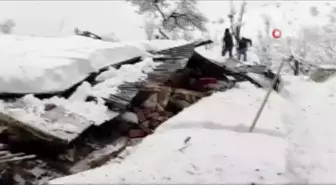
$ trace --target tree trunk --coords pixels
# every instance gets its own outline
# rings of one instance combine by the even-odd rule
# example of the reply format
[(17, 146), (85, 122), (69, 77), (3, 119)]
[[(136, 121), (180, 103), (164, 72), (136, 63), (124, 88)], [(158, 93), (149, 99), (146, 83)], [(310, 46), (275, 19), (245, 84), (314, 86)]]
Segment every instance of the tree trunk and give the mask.
[(299, 75), (299, 62), (296, 60), (294, 60), (294, 75), (297, 76)]

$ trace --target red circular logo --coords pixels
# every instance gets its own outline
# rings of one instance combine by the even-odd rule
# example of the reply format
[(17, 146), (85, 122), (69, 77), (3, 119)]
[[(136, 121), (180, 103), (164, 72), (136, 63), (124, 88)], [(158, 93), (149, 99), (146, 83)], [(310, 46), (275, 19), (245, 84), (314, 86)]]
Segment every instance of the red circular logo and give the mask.
[(277, 39), (281, 37), (282, 34), (280, 30), (278, 29), (274, 29), (272, 32), (272, 34), (273, 38)]

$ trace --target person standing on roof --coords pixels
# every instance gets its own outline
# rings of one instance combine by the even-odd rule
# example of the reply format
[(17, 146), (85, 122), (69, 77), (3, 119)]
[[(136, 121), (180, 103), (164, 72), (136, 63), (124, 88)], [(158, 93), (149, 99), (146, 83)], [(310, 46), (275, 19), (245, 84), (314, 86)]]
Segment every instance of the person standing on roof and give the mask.
[(231, 33), (230, 33), (228, 28), (226, 28), (225, 31), (224, 38), (223, 36), (223, 41), (222, 56), (225, 56), (228, 51), (229, 53), (229, 57), (232, 58), (232, 57), (233, 41)]
[(249, 43), (251, 47), (252, 45), (252, 40), (248, 39), (249, 38), (242, 37), (239, 42), (238, 45), (238, 58), (239, 62), (242, 54), (244, 57), (244, 61), (247, 61), (247, 53), (248, 45)]

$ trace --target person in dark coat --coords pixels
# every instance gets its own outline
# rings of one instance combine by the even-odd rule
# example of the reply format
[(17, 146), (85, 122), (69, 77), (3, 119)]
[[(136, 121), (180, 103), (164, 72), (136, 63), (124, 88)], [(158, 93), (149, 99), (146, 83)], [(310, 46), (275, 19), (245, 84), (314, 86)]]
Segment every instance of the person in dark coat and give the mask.
[(247, 53), (248, 45), (249, 43), (251, 47), (252, 45), (252, 40), (248, 39), (249, 38), (242, 37), (239, 42), (238, 45), (238, 58), (239, 62), (242, 54), (244, 57), (244, 61), (248, 60), (247, 59)]
[(225, 56), (228, 51), (229, 53), (229, 57), (232, 58), (232, 56), (233, 42), (232, 35), (230, 33), (228, 28), (226, 28), (225, 31), (224, 38), (223, 36), (223, 41), (222, 56)]

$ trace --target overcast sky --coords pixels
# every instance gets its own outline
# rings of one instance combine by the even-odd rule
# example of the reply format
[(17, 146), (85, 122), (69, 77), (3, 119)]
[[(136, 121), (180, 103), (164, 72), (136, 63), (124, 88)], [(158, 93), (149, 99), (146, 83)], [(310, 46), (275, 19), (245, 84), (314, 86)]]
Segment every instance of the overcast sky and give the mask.
[[(142, 25), (142, 17), (138, 16), (134, 11), (135, 8), (126, 3), (122, 0), (100, 1), (51, 1), (0, 1), (0, 21), (9, 18), (13, 19), (16, 22), (15, 33), (22, 35), (42, 35), (46, 36), (50, 35), (62, 35), (71, 33), (74, 27), (77, 26), (83, 29), (88, 29), (99, 34), (113, 32), (120, 38), (130, 40), (140, 39), (144, 37), (144, 34), (139, 27)], [(212, 19), (217, 19), (220, 17), (226, 17), (229, 9), (229, 1), (211, 0), (200, 1), (200, 10)], [(248, 1), (249, 12), (265, 4), (270, 3), (266, 1)], [(276, 1), (270, 1), (274, 3)]]
[[(16, 22), (15, 33), (17, 34), (32, 35), (50, 35), (65, 34), (71, 32), (75, 25), (83, 29), (87, 29), (100, 34), (102, 33), (115, 32), (118, 37), (123, 38), (135, 39), (141, 35), (139, 28), (142, 24), (142, 18), (134, 13), (134, 7), (132, 7), (121, 0), (115, 0), (111, 1), (0, 1), (0, 21), (10, 17)], [(227, 13), (229, 3), (227, 1), (210, 0), (206, 1), (201, 1), (201, 10), (211, 18), (218, 18), (222, 15), (226, 15)], [(252, 5), (261, 4), (257, 2)], [(134, 32), (130, 35), (130, 31)]]

